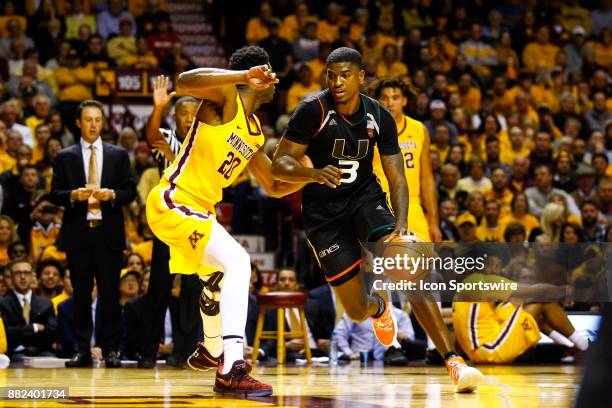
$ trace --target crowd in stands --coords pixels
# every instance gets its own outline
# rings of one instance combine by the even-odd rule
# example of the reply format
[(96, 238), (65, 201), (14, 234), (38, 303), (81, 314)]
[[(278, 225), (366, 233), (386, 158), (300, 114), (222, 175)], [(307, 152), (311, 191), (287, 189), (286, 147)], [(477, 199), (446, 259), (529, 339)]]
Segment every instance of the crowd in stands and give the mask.
[[(460, 242), (488, 241), (497, 242), (601, 243), (612, 242), (612, 9), (604, 2), (552, 1), (532, 9), (520, 2), (414, 0), (406, 2), (357, 0), (334, 3), (297, 1), (261, 1), (257, 14), (249, 18), (241, 44), (257, 44), (265, 49), (280, 80), (275, 99), (261, 114), (267, 152), (272, 152), (300, 101), (325, 87), (325, 61), (330, 51), (339, 46), (350, 46), (363, 53), (366, 85), (381, 77), (402, 77), (414, 89), (405, 113), (424, 123), (431, 140), (430, 154), (437, 186), (441, 229), (444, 240)], [(103, 67), (158, 68), (170, 76), (195, 67), (172, 28), (171, 19), (163, 1), (79, 0), (2, 0), (0, 22), (0, 262), (5, 268), (0, 284), (0, 307), (5, 335), (0, 331), (0, 350), (14, 359), (35, 355), (71, 356), (74, 350), (74, 311), (70, 270), (56, 243), (66, 209), (56, 203), (50, 195), (55, 161), (60, 150), (80, 142), (81, 135), (75, 124), (78, 103), (94, 98), (95, 70)], [(142, 129), (124, 128), (117, 134), (106, 122), (102, 138), (127, 150), (138, 197), (124, 209), (126, 244), (119, 286), (125, 330), (119, 352), (126, 358), (136, 358), (138, 335), (128, 328), (138, 327), (138, 299), (147, 289), (147, 269), (151, 261), (152, 237), (143, 208), (147, 194), (160, 178)], [(226, 193), (223, 200), (234, 205), (228, 228), (236, 234), (254, 233), (266, 236), (266, 250), (275, 252), (277, 268), (294, 267), (294, 279), (310, 290), (325, 282), (301, 232), (299, 193), (282, 199), (268, 198), (246, 173)], [(160, 339), (160, 355), (172, 355), (172, 315), (168, 314), (164, 339)], [(314, 348), (327, 349), (329, 338), (311, 334)], [(415, 341), (414, 328), (407, 319), (403, 345)], [(340, 319), (340, 334), (360, 329)], [(355, 351), (342, 341), (339, 347), (355, 359)], [(98, 311), (94, 293), (92, 309), (94, 327)], [(178, 278), (172, 296), (179, 297), (181, 284)], [(298, 351), (304, 346), (296, 343), (287, 348)], [(175, 127), (169, 114), (164, 126)]]

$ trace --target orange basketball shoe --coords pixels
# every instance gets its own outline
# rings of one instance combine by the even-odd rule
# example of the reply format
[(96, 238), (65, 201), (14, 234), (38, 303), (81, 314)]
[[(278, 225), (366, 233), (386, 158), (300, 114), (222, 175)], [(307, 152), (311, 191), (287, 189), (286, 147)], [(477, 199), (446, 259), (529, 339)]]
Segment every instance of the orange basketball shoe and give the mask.
[(397, 332), (397, 325), (391, 311), (391, 305), (389, 302), (385, 302), (380, 295), (375, 293), (373, 296), (378, 297), (385, 305), (385, 309), (382, 315), (377, 318), (372, 317), (372, 324), (375, 336), (383, 346), (391, 346), (396, 338)]
[(478, 385), (484, 378), (483, 374), (477, 369), (467, 365), (462, 357), (458, 356), (450, 357), (446, 362), (446, 366), (449, 373), (458, 393), (467, 393), (475, 391), (477, 389)]
[(230, 371), (226, 375), (221, 374), (222, 370), (222, 365), (217, 369), (216, 378), (213, 390), (217, 393), (238, 396), (268, 396), (272, 394), (272, 386), (263, 383), (255, 379), (249, 375), (250, 367), (244, 360), (239, 360), (234, 362)]

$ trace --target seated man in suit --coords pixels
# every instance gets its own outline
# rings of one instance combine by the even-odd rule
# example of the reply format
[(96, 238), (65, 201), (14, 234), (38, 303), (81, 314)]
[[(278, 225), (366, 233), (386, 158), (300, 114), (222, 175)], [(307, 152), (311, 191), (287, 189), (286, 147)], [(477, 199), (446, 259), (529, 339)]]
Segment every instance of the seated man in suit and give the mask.
[[(316, 300), (308, 299), (306, 306), (307, 325), (309, 345), (313, 356), (317, 356), (326, 355), (327, 353), (321, 350), (313, 334), (315, 326), (308, 316), (312, 316), (317, 308)], [(278, 275), (277, 291), (298, 291), (297, 273), (293, 269), (282, 269)], [(286, 361), (293, 361), (297, 358), (304, 358), (304, 341), (301, 338), (297, 339), (290, 339), (286, 341)], [(299, 324), (299, 311), (295, 308), (293, 309), (286, 309), (285, 318), (285, 330), (297, 330), (295, 326)], [(264, 323), (264, 330), (276, 330), (277, 326), (277, 315), (276, 310), (267, 310)], [(261, 347), (264, 353), (265, 357), (276, 357), (276, 340), (263, 340)]]
[[(69, 358), (75, 353), (75, 326), (74, 322), (75, 316), (74, 309), (75, 307), (74, 298), (71, 294), (67, 299), (58, 304), (57, 311), (58, 350), (58, 355), (62, 357)], [(91, 294), (92, 298), (91, 308), (93, 331), (93, 343), (96, 344), (96, 340), (99, 336), (99, 332), (100, 308), (97, 307), (97, 289), (95, 279), (94, 280), (94, 286)], [(91, 347), (92, 358), (99, 360), (103, 359), (100, 347)]]
[(8, 343), (8, 353), (11, 360), (16, 361), (22, 360), (26, 356), (56, 356), (53, 352), (53, 345), (57, 340), (57, 323), (52, 302), (33, 293), (31, 287), (34, 276), (32, 267), (26, 259), (12, 261), (8, 268), (11, 274), (11, 279), (14, 289), (5, 296), (0, 303), (0, 310), (5, 326)]

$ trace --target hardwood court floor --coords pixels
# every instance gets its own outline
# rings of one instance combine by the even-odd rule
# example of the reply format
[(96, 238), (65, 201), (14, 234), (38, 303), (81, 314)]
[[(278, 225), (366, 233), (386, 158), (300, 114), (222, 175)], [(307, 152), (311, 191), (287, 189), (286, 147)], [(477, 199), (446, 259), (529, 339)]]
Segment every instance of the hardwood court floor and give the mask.
[(448, 376), (444, 367), (414, 366), (395, 368), (378, 366), (361, 367), (355, 362), (348, 366), (332, 367), (254, 367), (254, 375), (274, 386), (274, 396), (247, 400), (215, 397), (212, 391), (213, 374), (173, 369), (142, 370), (135, 368), (109, 369), (17, 369), (0, 370), (0, 386), (37, 387), (69, 387), (70, 399), (59, 402), (0, 401), (0, 407), (46, 407), (87, 406), (116, 407), (274, 407), (278, 406), (332, 408), (419, 407), (429, 408), (450, 407), (457, 408), (570, 407), (579, 384), (582, 368), (575, 366), (480, 366), (487, 379), (476, 394), (454, 394)]

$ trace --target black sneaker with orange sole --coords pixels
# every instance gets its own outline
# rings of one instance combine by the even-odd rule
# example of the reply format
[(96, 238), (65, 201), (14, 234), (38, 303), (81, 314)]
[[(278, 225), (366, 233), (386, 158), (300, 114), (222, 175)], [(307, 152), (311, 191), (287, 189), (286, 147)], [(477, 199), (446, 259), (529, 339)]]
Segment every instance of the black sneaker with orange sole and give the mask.
[(213, 390), (217, 393), (226, 395), (243, 396), (267, 396), (271, 395), (273, 391), (272, 386), (263, 383), (255, 379), (249, 375), (250, 371), (250, 366), (243, 360), (239, 360), (234, 362), (230, 371), (226, 374), (221, 374), (223, 365), (218, 366), (215, 383)]
[(222, 360), (222, 355), (219, 357), (213, 357), (205, 347), (202, 342), (198, 342), (196, 350), (188, 357), (187, 361), (187, 365), (192, 369), (198, 371), (207, 371), (211, 369), (215, 368), (219, 365), (219, 361)]

